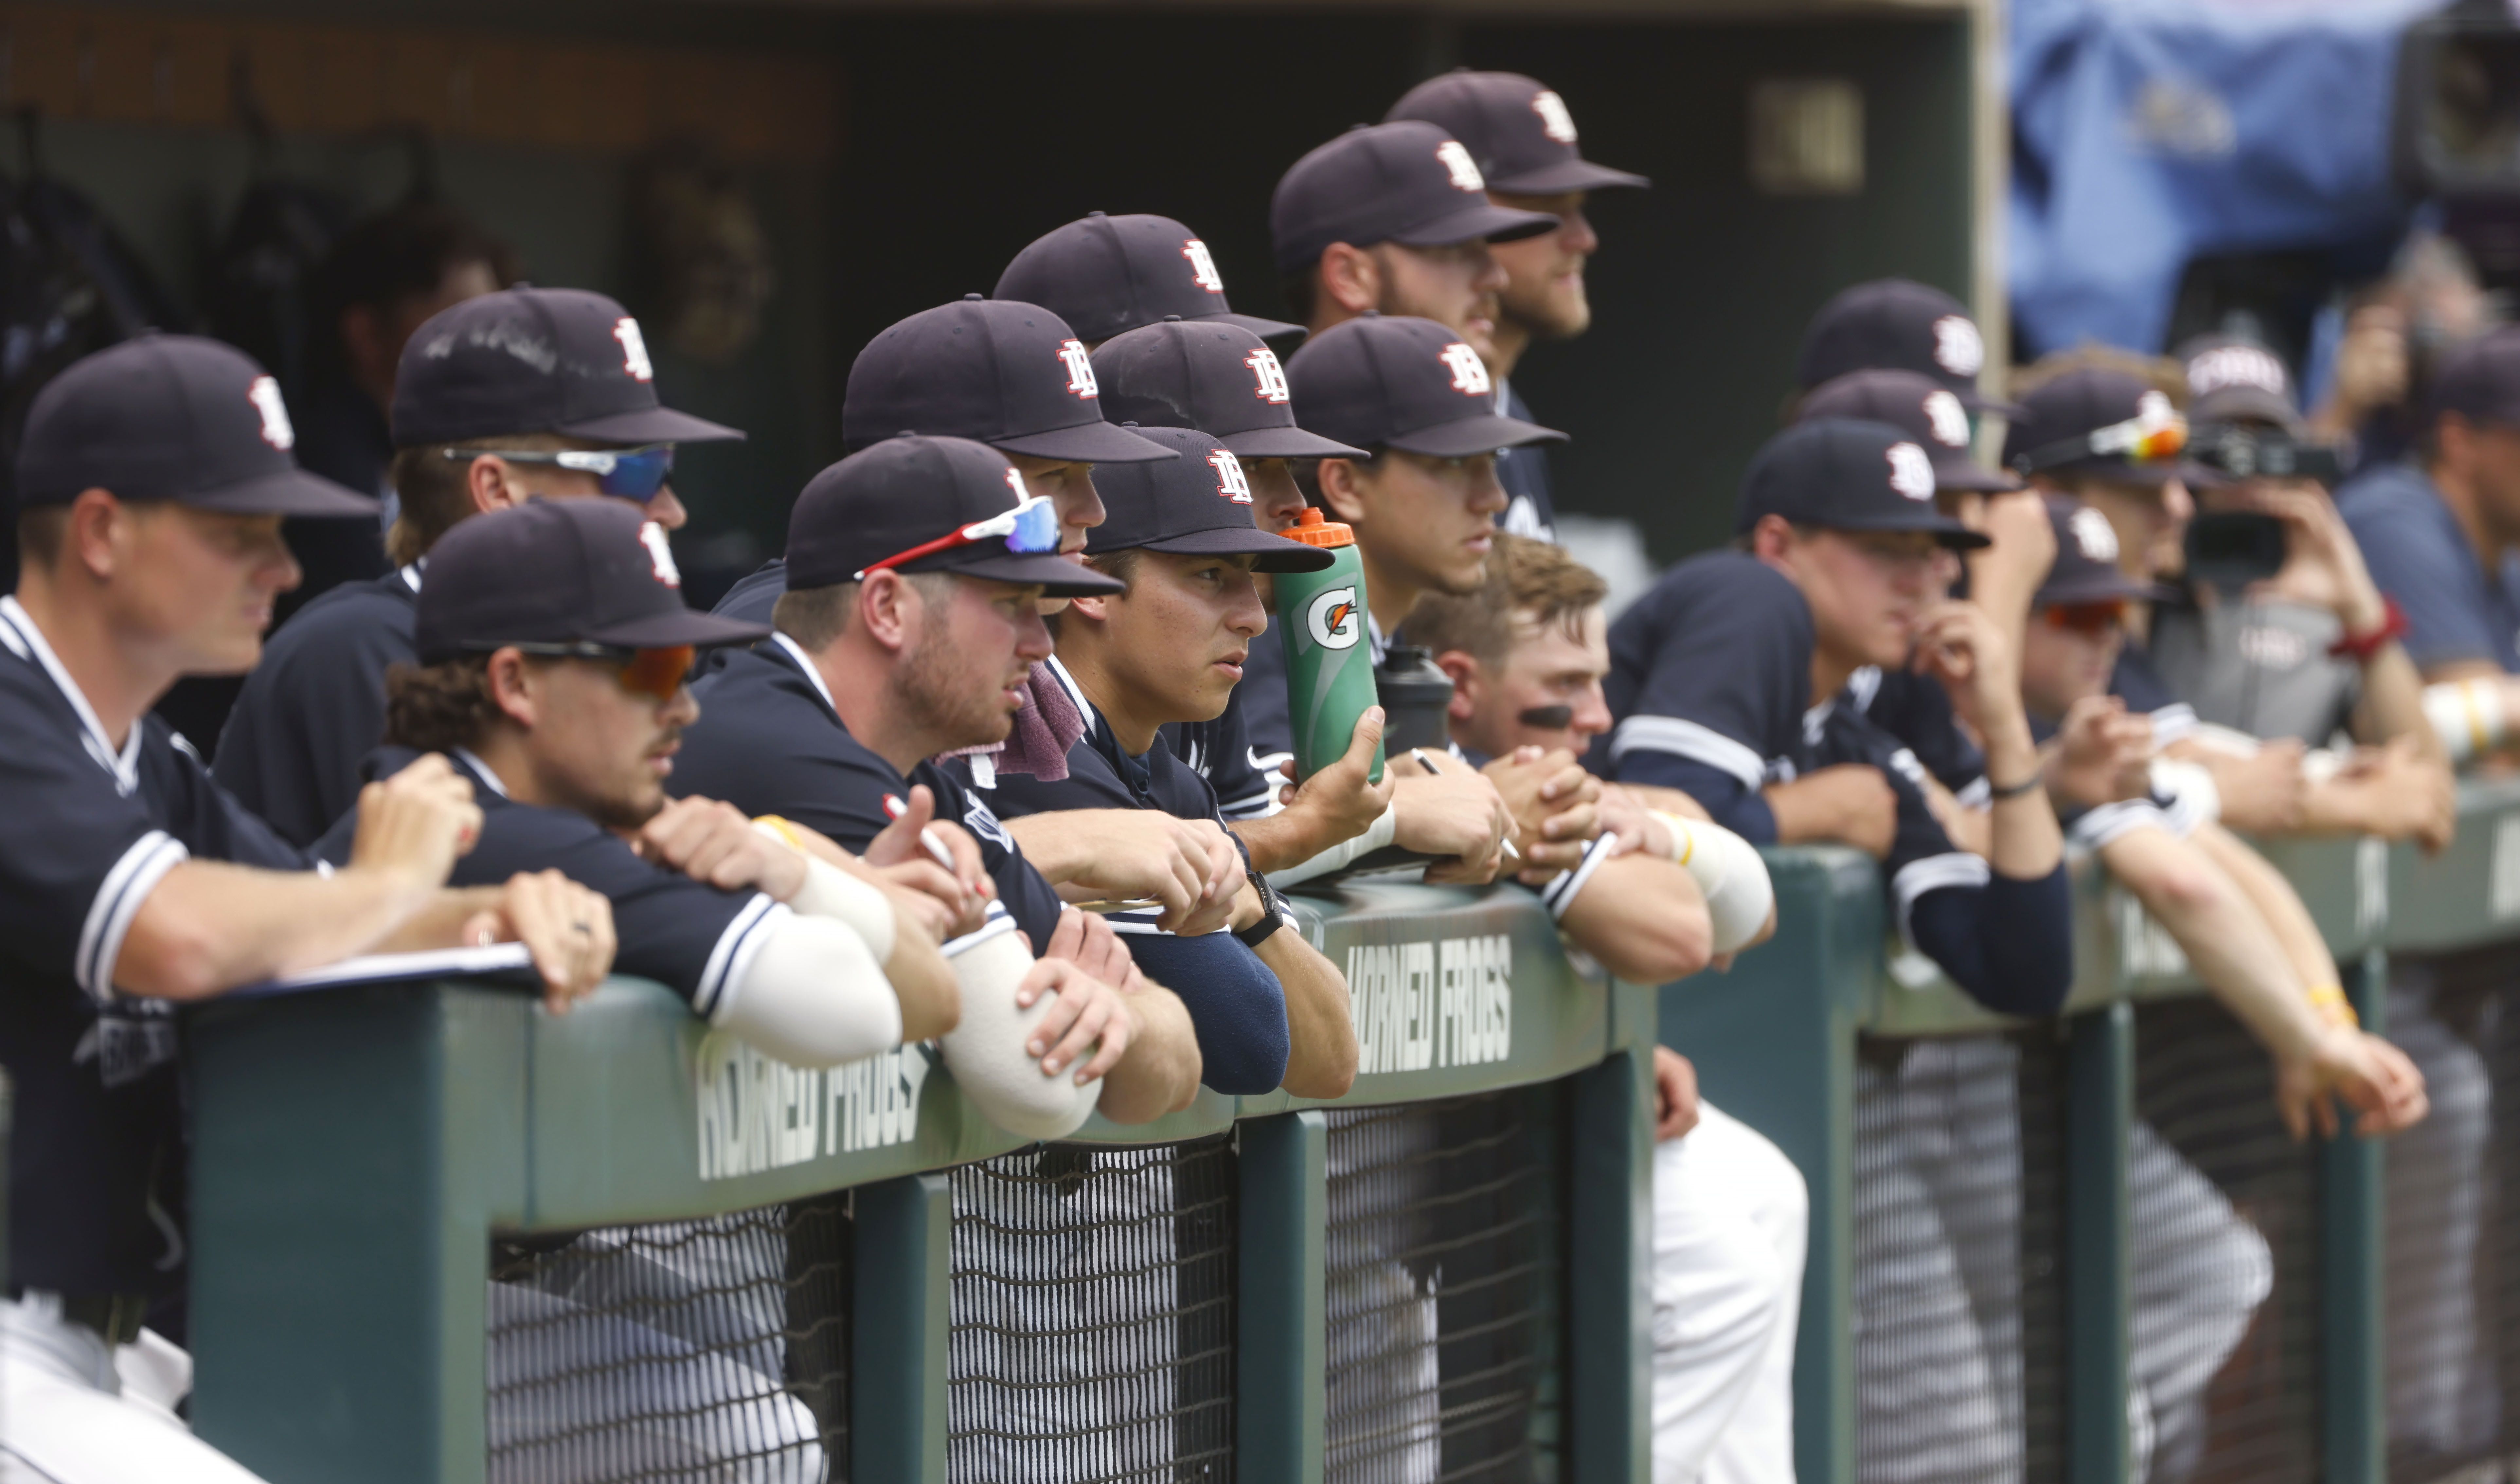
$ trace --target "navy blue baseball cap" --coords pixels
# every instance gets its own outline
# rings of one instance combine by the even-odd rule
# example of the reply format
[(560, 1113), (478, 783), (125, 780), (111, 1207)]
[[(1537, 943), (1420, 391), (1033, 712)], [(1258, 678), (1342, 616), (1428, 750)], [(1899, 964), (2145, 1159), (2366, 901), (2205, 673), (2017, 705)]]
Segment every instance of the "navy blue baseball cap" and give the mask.
[[(993, 447), (968, 438), (910, 434), (888, 438), (827, 467), (806, 485), (791, 509), (786, 561), (789, 591), (856, 581), (879, 565), (910, 573), (944, 571), (1016, 584), (1042, 584), (1050, 597), (1087, 596), (1122, 590), (1123, 585), (1057, 553), (1058, 526), (1049, 505), (1028, 495), (1020, 473)], [(1035, 528), (1045, 547), (1029, 552), (1012, 529), (962, 542), (947, 540), (974, 526), (997, 523), (1028, 505), (1048, 516)], [(934, 549), (904, 560), (923, 546)]]
[(1135, 462), (1174, 456), (1107, 423), (1090, 355), (1065, 321), (1046, 308), (1026, 302), (982, 299), (977, 293), (905, 318), (878, 335), (860, 352), (849, 373), (842, 411), (842, 444), (857, 452), (904, 432), (972, 439), (1009, 453), (1100, 464)]
[(1360, 247), (1390, 241), (1418, 247), (1476, 241), (1512, 241), (1555, 228), (1556, 216), (1495, 206), (1486, 200), (1487, 185), (1468, 149), (1437, 125), (1414, 119), (1356, 128), (1309, 152), (1284, 173), (1274, 192), (1270, 216), (1275, 261), (1282, 274), (1311, 269), (1332, 243), (1345, 242)]
[(1938, 381), (1914, 372), (1869, 369), (1834, 379), (1810, 392), (1797, 410), (1796, 422), (1822, 418), (1858, 419), (1895, 426), (1922, 448), (1933, 465), (1937, 489), (1945, 491), (2006, 492), (2022, 488), (2022, 480), (2010, 473), (1986, 468), (1971, 457), (1972, 430), (1965, 410), (1956, 394)]
[(2117, 565), (2121, 551), (2114, 528), (2100, 512), (2066, 496), (2049, 495), (2045, 502), (2055, 539), (2056, 557), (2033, 597), (2035, 607), (2123, 600), (2159, 600), (2172, 595), (2172, 589), (2128, 578)]
[(660, 406), (654, 384), (654, 371), (638, 323), (615, 299), (587, 291), (519, 286), (456, 303), (426, 321), (405, 344), (398, 366), (391, 415), (392, 439), (399, 448), (457, 443), (477, 437), (545, 432), (624, 446), (743, 438), (738, 429)]
[(2007, 467), (2026, 472), (2056, 472), (2098, 476), (2134, 483), (2165, 484), (2175, 477), (2192, 486), (2227, 484), (2228, 477), (2191, 460), (2176, 457), (2138, 458), (2129, 451), (2097, 452), (2092, 435), (2105, 429), (2179, 427), (2178, 446), (2184, 446), (2184, 427), (2168, 394), (2135, 374), (2107, 367), (2086, 366), (2066, 371), (2022, 395), (2024, 414), (2007, 431), (2004, 454)]
[(1851, 372), (1872, 369), (1903, 369), (1934, 378), (1960, 399), (1964, 407), (2019, 417), (2021, 408), (1983, 396), (1975, 382), (1985, 364), (1986, 348), (1979, 328), (1960, 302), (1944, 292), (1913, 281), (1892, 278), (1856, 285), (1831, 297), (1812, 319), (1797, 356), (1796, 386), (1807, 390)]
[(511, 645), (577, 645), (625, 650), (740, 644), (766, 637), (769, 628), (687, 607), (664, 531), (626, 500), (593, 499), (536, 500), (463, 521), (434, 545), (417, 602), (416, 640), (421, 660), (430, 665)]
[(1195, 427), (1214, 437), (1239, 458), (1368, 457), (1367, 452), (1298, 427), (1285, 371), (1273, 350), (1248, 329), (1216, 321), (1167, 320), (1111, 338), (1097, 349), (1093, 358), (1107, 417), (1150, 427)]
[(204, 510), (243, 515), (375, 516), (380, 503), (299, 468), (292, 452), (296, 439), (278, 383), (256, 361), (231, 346), (202, 337), (151, 334), (87, 355), (59, 374), (38, 393), (27, 414), (15, 466), (20, 508), (67, 505), (88, 488), (103, 488), (124, 502), (169, 501)]
[(1297, 419), (1307, 429), (1361, 448), (1392, 448), (1434, 457), (1462, 457), (1567, 437), (1564, 433), (1495, 412), (1493, 382), (1476, 351), (1448, 327), (1423, 318), (1369, 314), (1340, 324), (1310, 338), (1286, 365)]
[(1086, 552), (1093, 556), (1131, 548), (1182, 554), (1257, 556), (1255, 572), (1317, 571), (1334, 562), (1335, 553), (1258, 530), (1253, 522), (1251, 491), (1235, 454), (1207, 432), (1184, 427), (1136, 427), (1139, 434), (1181, 453), (1176, 461), (1129, 466), (1096, 481), (1106, 515), (1102, 523), (1089, 530)]
[(1058, 315), (1081, 339), (1096, 343), (1170, 317), (1235, 325), (1265, 337), (1303, 337), (1303, 326), (1233, 312), (1222, 278), (1205, 244), (1186, 226), (1172, 218), (1148, 214), (1108, 216), (1099, 211), (1042, 236), (1017, 253), (999, 279), (991, 297), (1039, 305)]
[(2225, 424), (2245, 421), (2263, 422), (2289, 430), (2299, 430), (2302, 419), (2293, 402), (2290, 377), (2281, 359), (2263, 343), (2233, 336), (2204, 336), (2187, 340), (2173, 353), (2183, 369), (2188, 385), (2188, 417), (2192, 425)]
[(1776, 515), (1795, 523), (1848, 531), (1923, 531), (1948, 548), (1981, 548), (1991, 540), (1934, 509), (1935, 472), (1926, 451), (1901, 428), (1885, 423), (1822, 417), (1797, 424), (1771, 438), (1754, 457), (1744, 480), (1736, 517), (1735, 534), (1749, 532), (1764, 516)]
[(1649, 187), (1647, 177), (1594, 164), (1580, 157), (1576, 125), (1561, 97), (1536, 80), (1521, 74), (1459, 68), (1416, 86), (1393, 105), (1384, 121), (1415, 119), (1434, 123), (1467, 148), (1489, 190), (1521, 195), (1552, 195), (1568, 192)]

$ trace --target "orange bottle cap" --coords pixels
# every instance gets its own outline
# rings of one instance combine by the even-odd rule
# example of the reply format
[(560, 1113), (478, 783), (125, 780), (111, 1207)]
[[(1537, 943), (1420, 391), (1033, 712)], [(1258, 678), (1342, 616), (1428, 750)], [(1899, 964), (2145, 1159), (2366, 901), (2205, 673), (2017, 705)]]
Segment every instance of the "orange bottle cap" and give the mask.
[(1285, 539), (1323, 548), (1332, 548), (1354, 546), (1353, 528), (1344, 522), (1328, 521), (1319, 508), (1309, 506), (1300, 513), (1296, 524), (1279, 533)]

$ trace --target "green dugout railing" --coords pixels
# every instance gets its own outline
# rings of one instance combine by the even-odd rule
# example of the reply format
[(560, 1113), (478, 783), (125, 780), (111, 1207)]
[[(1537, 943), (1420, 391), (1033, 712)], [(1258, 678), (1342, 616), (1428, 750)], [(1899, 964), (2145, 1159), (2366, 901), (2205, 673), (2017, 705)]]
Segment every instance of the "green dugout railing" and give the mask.
[[(456, 983), (376, 987), (203, 1008), (187, 1032), (196, 1119), (191, 1316), (197, 1430), (273, 1481), (478, 1481), (485, 1475), (485, 1301), (489, 1239), (731, 1212), (854, 1189), (848, 1478), (931, 1482), (945, 1478), (950, 1190), (940, 1171), (1026, 1147), (986, 1123), (916, 1047), (823, 1072), (784, 1067), (700, 1025), (661, 987), (623, 979), (557, 1021), (518, 993)], [(1235, 1416), (1238, 1477), (1256, 1484), (1323, 1477), (1328, 1107), (1383, 1105), (1565, 1080), (1567, 1119), (1562, 1460), (1566, 1476), (1591, 1482), (1645, 1479), (1653, 997), (1570, 959), (1532, 894), (1511, 887), (1470, 892), (1381, 879), (1297, 902), (1310, 937), (1351, 975), (1364, 1071), (1339, 1102), (1203, 1095), (1191, 1109), (1146, 1126), (1088, 1125), (1073, 1142), (1143, 1146), (1238, 1133)]]
[[(1810, 1186), (1812, 1222), (1795, 1378), (1797, 1471), (1804, 1484), (1841, 1484), (1856, 1477), (1855, 1118), (1858, 1039), (1968, 1035), (2023, 1026), (1977, 1008), (1947, 983), (1883, 958), (1884, 902), (1870, 862), (1846, 849), (1771, 851), (1783, 931), (1725, 976), (1703, 975), (1662, 988), (1660, 1039), (1694, 1057), (1704, 1096), (1773, 1138), (1801, 1168)], [(2134, 1117), (2135, 1010), (2147, 1002), (2202, 993), (2176, 946), (2103, 872), (2078, 868), (2077, 978), (2064, 1024), (2064, 1417), (2071, 1479), (2113, 1482), (2129, 1477), (2130, 1255), (2127, 1134)], [(2438, 857), (2357, 837), (2287, 839), (2266, 848), (2318, 921), (2364, 1025), (2383, 1031), (2388, 954), (2438, 956), (2520, 937), (2520, 783), (2463, 784), (2456, 842)], [(2387, 1477), (2382, 1336), (2382, 1179), (2385, 1143), (2342, 1138), (2318, 1149), (2317, 1469), (2329, 1484), (2375, 1484)]]

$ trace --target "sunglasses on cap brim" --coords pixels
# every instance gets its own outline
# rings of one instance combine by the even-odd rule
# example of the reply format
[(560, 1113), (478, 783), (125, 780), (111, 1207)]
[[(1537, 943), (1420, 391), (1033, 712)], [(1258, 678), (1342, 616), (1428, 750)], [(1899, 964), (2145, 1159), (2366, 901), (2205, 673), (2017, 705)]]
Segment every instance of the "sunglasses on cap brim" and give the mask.
[(2156, 465), (2174, 460), (2186, 448), (2188, 427), (2185, 419), (2173, 413), (2167, 420), (2138, 417), (2097, 428), (2080, 436), (2044, 445), (2011, 459), (2009, 467), (2018, 472), (2027, 473), (2095, 459), (2122, 457), (2137, 465)]
[(1004, 538), (1007, 552), (1017, 555), (1042, 555), (1058, 553), (1061, 528), (1055, 506), (1048, 496), (1028, 495), (1012, 508), (981, 521), (967, 524), (946, 535), (899, 552), (856, 571), (852, 580), (864, 580), (872, 571), (897, 567), (943, 552), (996, 538)]
[(674, 699), (697, 660), (696, 646), (634, 648), (582, 643), (510, 642), (470, 644), (466, 648), (486, 652), (509, 648), (533, 656), (589, 659), (618, 666), (617, 681), (625, 692), (663, 702)]
[(2127, 609), (2127, 600), (2118, 598), (2052, 605), (2046, 608), (2046, 620), (2049, 627), (2091, 637), (2096, 637), (2123, 625)]
[(626, 449), (535, 451), (443, 448), (440, 456), (451, 461), (468, 461), (482, 457), (495, 457), (514, 463), (543, 464), (596, 474), (601, 494), (643, 501), (652, 498), (663, 486), (674, 465), (675, 446), (668, 443)]

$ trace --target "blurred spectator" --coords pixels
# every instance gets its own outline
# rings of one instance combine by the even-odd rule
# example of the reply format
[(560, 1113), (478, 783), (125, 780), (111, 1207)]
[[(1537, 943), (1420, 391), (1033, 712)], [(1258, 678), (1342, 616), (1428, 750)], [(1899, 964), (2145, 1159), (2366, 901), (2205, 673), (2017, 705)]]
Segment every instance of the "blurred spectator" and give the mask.
[(2439, 357), (2448, 349), (2479, 335), (2498, 317), (2464, 249), (2446, 237), (2420, 229), (2407, 239), (2388, 276), (2360, 292), (2349, 306), (2328, 390), (2309, 422), (2316, 434), (2343, 445), (2348, 468), (2357, 470), (2406, 456), (2422, 432), (2424, 394)]

